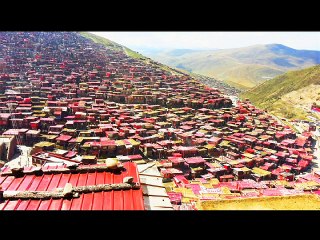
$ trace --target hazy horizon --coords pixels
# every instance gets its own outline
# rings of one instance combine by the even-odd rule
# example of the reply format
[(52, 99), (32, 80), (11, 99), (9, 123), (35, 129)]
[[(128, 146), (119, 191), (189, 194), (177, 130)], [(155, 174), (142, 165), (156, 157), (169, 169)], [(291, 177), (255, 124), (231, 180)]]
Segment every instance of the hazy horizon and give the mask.
[(261, 44), (281, 44), (299, 50), (320, 50), (320, 32), (91, 32), (97, 35), (104, 37), (137, 51), (144, 49), (145, 50), (152, 49), (156, 50), (167, 49), (191, 49), (198, 50), (238, 48)]

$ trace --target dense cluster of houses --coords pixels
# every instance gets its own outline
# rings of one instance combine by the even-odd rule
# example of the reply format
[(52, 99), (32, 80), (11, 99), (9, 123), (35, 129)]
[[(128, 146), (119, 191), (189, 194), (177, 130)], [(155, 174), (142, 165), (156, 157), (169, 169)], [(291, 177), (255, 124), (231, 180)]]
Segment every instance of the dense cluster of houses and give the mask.
[[(255, 189), (246, 195), (261, 195), (261, 191), (267, 191), (275, 180), (289, 183), (296, 180), (295, 176), (309, 169), (313, 160), (312, 149), (314, 142), (310, 133), (306, 132), (299, 137), (291, 128), (282, 125), (265, 112), (252, 105), (249, 101), (239, 102), (234, 106), (231, 100), (219, 89), (209, 87), (186, 75), (175, 75), (155, 66), (127, 56), (123, 51), (115, 50), (93, 42), (76, 33), (50, 32), (0, 32), (0, 136), (14, 136), (18, 144), (32, 146), (33, 164), (65, 163), (96, 164), (111, 159), (121, 162), (145, 163), (154, 160), (166, 184), (172, 204), (180, 205), (183, 195), (186, 201), (228, 195), (243, 195), (243, 189)], [(201, 194), (201, 198), (193, 196)], [(250, 188), (242, 186), (255, 186)]]
[(217, 178), (205, 179), (203, 178), (187, 179), (182, 176), (176, 176), (173, 178), (173, 182), (165, 183), (167, 192), (175, 209), (194, 209), (201, 208), (201, 202), (206, 201), (224, 199), (232, 199), (255, 198), (273, 196), (289, 196), (307, 194), (315, 194), (320, 195), (320, 171), (315, 171), (311, 173), (306, 173), (299, 175), (295, 181), (281, 180), (267, 180), (258, 182), (252, 179), (248, 179), (226, 182), (219, 181)]

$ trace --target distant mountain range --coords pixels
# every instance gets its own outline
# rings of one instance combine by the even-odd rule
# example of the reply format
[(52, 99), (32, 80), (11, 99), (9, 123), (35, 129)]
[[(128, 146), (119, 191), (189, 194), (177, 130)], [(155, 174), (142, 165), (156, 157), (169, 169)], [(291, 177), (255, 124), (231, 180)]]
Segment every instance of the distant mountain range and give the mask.
[(312, 67), (296, 71), (292, 71), (265, 82), (245, 92), (240, 95), (241, 98), (249, 98), (251, 102), (260, 107), (267, 110), (276, 115), (292, 119), (306, 119), (309, 114), (319, 119), (319, 115), (314, 114), (310, 111), (313, 103), (320, 105), (320, 64)]
[(296, 70), (312, 66), (320, 63), (320, 51), (304, 50), (298, 50), (279, 44), (270, 44), (266, 45), (256, 45), (247, 47), (231, 49), (198, 50), (186, 49), (162, 50), (154, 50), (150, 49), (144, 50), (139, 50), (142, 54), (162, 63), (170, 66), (222, 80), (231, 85), (240, 89), (248, 89), (274, 77), (282, 74), (290, 70)]

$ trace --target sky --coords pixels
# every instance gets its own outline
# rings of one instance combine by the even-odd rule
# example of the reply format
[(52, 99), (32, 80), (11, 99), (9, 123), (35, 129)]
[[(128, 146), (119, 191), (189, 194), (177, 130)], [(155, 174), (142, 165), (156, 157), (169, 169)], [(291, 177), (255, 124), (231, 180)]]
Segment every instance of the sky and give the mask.
[(91, 32), (97, 35), (105, 37), (113, 41), (121, 44), (134, 50), (151, 49), (221, 49), (242, 47), (260, 44), (268, 44), (279, 43), (295, 49), (316, 50), (320, 50), (320, 32)]

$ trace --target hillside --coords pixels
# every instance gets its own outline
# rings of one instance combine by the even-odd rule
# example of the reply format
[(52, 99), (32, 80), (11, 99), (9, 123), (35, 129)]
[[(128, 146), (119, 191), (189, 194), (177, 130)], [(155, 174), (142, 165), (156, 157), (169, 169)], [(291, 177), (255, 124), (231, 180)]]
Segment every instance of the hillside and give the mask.
[(137, 59), (146, 60), (147, 58), (140, 54), (126, 47), (112, 41), (103, 37), (98, 36), (90, 33), (88, 32), (80, 32), (81, 35), (85, 37), (94, 41), (94, 42), (103, 44), (105, 46), (110, 48), (114, 50), (121, 51), (125, 51), (128, 56), (132, 57)]
[(301, 69), (315, 65), (320, 63), (320, 51), (300, 50), (293, 49), (280, 44), (270, 44), (266, 45), (257, 45), (241, 48), (218, 50), (201, 50), (179, 49), (164, 51), (150, 51), (142, 52), (147, 56), (170, 66), (175, 67), (196, 73), (212, 77), (226, 82), (235, 87), (243, 89), (248, 89), (288, 71)]
[[(236, 95), (240, 92), (238, 89), (223, 82), (215, 79), (211, 77), (200, 75), (201, 74), (191, 73), (184, 69), (178, 69), (174, 67), (170, 67), (160, 63), (142, 55), (141, 54), (121, 45), (103, 37), (98, 36), (87, 32), (80, 32), (81, 35), (85, 37), (94, 41), (94, 42), (102, 44), (107, 47), (117, 51), (124, 51), (128, 56), (139, 60), (144, 63), (149, 64), (153, 66), (156, 66), (172, 74), (181, 75), (188, 75), (195, 79), (197, 79), (204, 84), (213, 87), (223, 90), (227, 94), (232, 95)], [(176, 56), (182, 55), (188, 52), (193, 52), (196, 50), (183, 49), (179, 49), (181, 50), (172, 51), (171, 55)], [(157, 50), (152, 52), (158, 52)]]
[(292, 118), (305, 119), (310, 109), (313, 102), (320, 103), (320, 64), (306, 69), (296, 71), (292, 71), (265, 82), (258, 86), (240, 95), (243, 98), (248, 98), (255, 104), (260, 107), (268, 110), (276, 115), (282, 116), (288, 118)]
[(230, 95), (236, 95), (236, 96), (242, 91), (222, 81), (217, 80), (211, 77), (206, 76), (194, 73), (188, 73), (190, 76), (196, 79), (197, 79), (204, 84), (210, 87), (221, 89), (225, 94)]
[[(314, 151), (315, 142), (312, 133), (297, 134), (294, 130), (264, 111), (256, 108), (252, 103), (237, 101), (238, 96), (227, 96), (223, 85), (211, 87), (206, 85), (204, 81), (215, 82), (211, 78), (193, 74), (193, 78), (183, 71), (169, 68), (109, 40), (86, 34), (81, 35), (77, 32), (0, 32), (0, 103), (2, 111), (0, 115), (1, 151), (9, 140), (14, 151), (12, 160), (0, 155), (5, 160), (0, 167), (0, 210), (96, 210), (190, 210), (213, 209), (286, 209), (315, 209), (320, 207), (317, 198), (320, 188), (319, 151)], [(290, 90), (302, 91), (307, 87), (314, 97), (319, 96), (318, 71), (310, 69), (298, 77), (290, 86), (301, 86)], [(315, 197), (293, 197), (299, 195), (313, 195)], [(304, 99), (308, 94), (301, 94), (300, 99)], [(297, 82), (304, 78), (304, 84)], [(295, 96), (285, 96), (291, 100)], [(168, 68), (169, 72), (160, 68)]]

